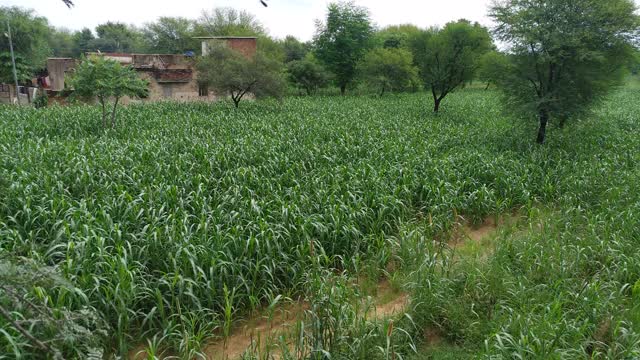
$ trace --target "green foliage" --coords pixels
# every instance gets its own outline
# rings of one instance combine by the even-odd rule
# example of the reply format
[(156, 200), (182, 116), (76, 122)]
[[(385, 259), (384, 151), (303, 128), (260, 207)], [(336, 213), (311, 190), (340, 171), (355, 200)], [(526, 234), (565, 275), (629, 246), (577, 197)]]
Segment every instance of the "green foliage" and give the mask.
[(491, 10), (491, 16), (498, 25), (495, 32), (497, 38), (509, 46), (511, 64), (501, 84), (506, 96), (506, 107), (526, 118), (537, 117), (539, 122), (537, 142), (544, 143), (547, 123), (552, 117), (562, 124), (569, 118), (581, 115), (606, 95), (612, 87), (622, 82), (625, 68), (633, 53), (632, 43), (638, 40), (640, 18), (635, 14), (636, 6), (631, 0), (578, 0), (569, 2), (561, 0), (546, 1), (506, 0), (495, 3)]
[(7, 19), (11, 25), (13, 46), (16, 54), (21, 56), (25, 61), (25, 65), (34, 70), (44, 66), (47, 58), (51, 52), (48, 42), (50, 28), (46, 18), (39, 16), (32, 10), (28, 10), (18, 7), (8, 7), (2, 6), (0, 9), (0, 28), (2, 29), (0, 39), (0, 52), (9, 52), (10, 50), (8, 38), (3, 35), (6, 31)]
[(77, 97), (90, 99), (97, 98), (102, 108), (102, 122), (103, 128), (106, 128), (107, 122), (109, 100), (113, 98), (113, 104), (110, 111), (111, 123), (111, 127), (115, 128), (118, 103), (122, 97), (126, 96), (131, 97), (144, 97), (148, 91), (146, 82), (138, 77), (136, 72), (132, 67), (124, 66), (114, 60), (106, 59), (100, 56), (96, 56), (87, 59), (83, 59), (76, 68), (69, 82), (70, 88), (73, 88), (73, 96)]
[(367, 9), (356, 5), (352, 2), (339, 2), (328, 5), (328, 12), (326, 21), (317, 23), (316, 34), (314, 38), (314, 48), (316, 57), (334, 74), (334, 78), (343, 95), (356, 76), (358, 62), (362, 59), (366, 52), (371, 46), (371, 40), (373, 32), (369, 13)]
[[(122, 355), (148, 339), (160, 351), (170, 349), (187, 359), (224, 327), (226, 308), (235, 324), (251, 310), (271, 304), (276, 297), (316, 296), (305, 316), (303, 338), (341, 359), (384, 359), (388, 323), (364, 319), (353, 300), (363, 298), (348, 277), (373, 260), (394, 261), (399, 269), (409, 271), (412, 294), (410, 314), (418, 329), (395, 322), (390, 349), (407, 356), (397, 347), (407, 342), (399, 328), (422, 340), (422, 329), (436, 328), (444, 345), (451, 342), (478, 357), (510, 358), (513, 353), (529, 358), (588, 358), (588, 344), (596, 358), (638, 358), (638, 324), (632, 315), (633, 286), (640, 278), (638, 163), (640, 155), (637, 90), (627, 90), (606, 101), (596, 114), (567, 131), (553, 127), (548, 145), (542, 148), (521, 140), (532, 127), (502, 115), (496, 92), (467, 90), (450, 95), (450, 109), (433, 121), (425, 121), (423, 94), (401, 94), (392, 97), (288, 98), (279, 103), (267, 100), (249, 103), (237, 112), (222, 104), (157, 103), (127, 106), (121, 110), (122, 125), (107, 136), (95, 136), (99, 106), (52, 107), (40, 110), (0, 106), (0, 251), (10, 258), (23, 255), (54, 267), (61, 276), (81, 291), (110, 327), (104, 343)], [(462, 258), (459, 249), (446, 241), (461, 220), (456, 215), (480, 219), (519, 208), (522, 225), (494, 241), (495, 251)], [(10, 341), (0, 334), (0, 353), (14, 355)], [(68, 301), (69, 296), (56, 296), (50, 304)], [(550, 208), (548, 215), (535, 210), (544, 205)]]
[(320, 88), (326, 87), (330, 79), (330, 75), (318, 61), (310, 55), (307, 55), (304, 59), (291, 61), (287, 64), (287, 68), (290, 82), (299, 89), (304, 91), (310, 96)]
[[(4, 83), (13, 84), (14, 82), (13, 68), (11, 56), (10, 52), (0, 52), (0, 83)], [(31, 80), (32, 70), (28, 63), (24, 57), (18, 54), (15, 55), (16, 73), (19, 84)]]
[(486, 83), (487, 90), (491, 84), (497, 84), (502, 79), (509, 66), (509, 60), (507, 55), (497, 51), (491, 51), (482, 55), (479, 62), (476, 78)]
[(413, 63), (412, 53), (407, 50), (394, 48), (378, 48), (372, 50), (367, 53), (359, 66), (361, 76), (366, 84), (371, 88), (379, 92), (381, 97), (386, 92), (398, 92), (407, 90), (415, 87), (419, 83), (418, 78), (418, 72)]
[(142, 32), (134, 26), (130, 26), (122, 23), (114, 22), (109, 22), (98, 25), (95, 30), (97, 37), (90, 41), (88, 45), (92, 51), (130, 53), (145, 53), (144, 44)]
[(309, 52), (309, 44), (300, 42), (298, 39), (293, 36), (288, 36), (283, 40), (282, 44), (284, 52), (284, 62), (287, 63), (298, 60), (303, 60)]
[(285, 50), (282, 42), (274, 39), (267, 35), (257, 35), (257, 52), (261, 53), (263, 56), (275, 61), (281, 64), (283, 64), (285, 60)]
[(422, 30), (416, 26), (411, 24), (404, 24), (402, 25), (392, 25), (380, 30), (376, 31), (374, 35), (374, 43), (376, 47), (410, 49), (412, 41), (422, 33)]
[(55, 359), (74, 358), (99, 359), (103, 354), (103, 341), (107, 334), (105, 325), (97, 312), (89, 306), (86, 295), (63, 278), (55, 267), (48, 267), (31, 260), (14, 258), (10, 260), (5, 255), (0, 260), (0, 339), (0, 350), (4, 356), (8, 355), (17, 358), (51, 358)]
[(210, 49), (210, 55), (200, 59), (197, 65), (200, 81), (218, 94), (229, 94), (236, 108), (244, 97), (251, 94), (259, 98), (264, 97), (279, 97), (283, 94), (285, 82), (283, 76), (283, 71), (281, 63), (271, 59), (259, 52), (252, 58), (247, 58), (240, 53), (232, 50), (224, 45), (219, 45)]
[(225, 7), (215, 8), (210, 11), (203, 11), (201, 16), (197, 22), (196, 31), (199, 35), (206, 36), (251, 36), (266, 35), (266, 30), (262, 24), (258, 21), (254, 15), (246, 11)]
[(37, 108), (46, 108), (48, 105), (48, 98), (47, 91), (43, 89), (39, 89), (35, 98), (33, 102), (34, 107)]
[(199, 51), (201, 45), (199, 39), (194, 39), (196, 23), (192, 20), (180, 17), (161, 17), (154, 22), (146, 24), (142, 30), (144, 40), (147, 44), (147, 48), (151, 53), (168, 54), (182, 54), (188, 51)]
[(52, 49), (52, 55), (55, 57), (74, 57), (80, 54), (76, 54), (76, 45), (74, 39), (74, 33), (66, 29), (62, 29), (50, 28), (48, 43), (50, 48)]
[(479, 60), (483, 54), (489, 51), (493, 46), (490, 34), (486, 28), (477, 23), (473, 24), (466, 20), (447, 23), (444, 28), (440, 29), (435, 28), (424, 31), (421, 36), (413, 38), (412, 45), (415, 60), (419, 67), (420, 75), (427, 90), (431, 92), (434, 102), (434, 112), (438, 112), (442, 100), (449, 94), (474, 79), (479, 65)]
[(93, 48), (93, 44), (95, 39), (93, 32), (87, 28), (75, 32), (72, 37), (73, 43), (74, 43), (73, 52), (74, 57), (79, 57), (83, 54), (90, 52), (94, 52), (98, 49)]

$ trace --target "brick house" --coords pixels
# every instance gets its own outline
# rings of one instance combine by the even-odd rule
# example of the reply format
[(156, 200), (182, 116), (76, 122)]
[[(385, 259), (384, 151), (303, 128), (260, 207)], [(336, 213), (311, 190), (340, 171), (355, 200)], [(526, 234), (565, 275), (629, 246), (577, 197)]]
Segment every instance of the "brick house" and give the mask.
[[(124, 65), (132, 66), (142, 79), (148, 80), (149, 86), (149, 96), (142, 101), (155, 101), (169, 99), (182, 101), (205, 100), (213, 100), (217, 97), (199, 86), (194, 56), (175, 54), (139, 54), (117, 53), (97, 53), (88, 53), (87, 56), (99, 56), (116, 61)], [(255, 37), (201, 37), (203, 55), (207, 55), (211, 42), (223, 42), (233, 49), (248, 57), (254, 56), (257, 50), (257, 41)], [(64, 80), (67, 73), (72, 72), (77, 60), (62, 58), (50, 58), (47, 63), (49, 78), (48, 90), (55, 92), (64, 91)]]

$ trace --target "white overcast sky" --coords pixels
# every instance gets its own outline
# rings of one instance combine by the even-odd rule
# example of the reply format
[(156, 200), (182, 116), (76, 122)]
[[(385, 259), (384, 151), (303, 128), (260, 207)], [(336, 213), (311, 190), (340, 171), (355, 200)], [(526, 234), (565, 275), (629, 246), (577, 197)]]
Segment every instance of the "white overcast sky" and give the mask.
[[(109, 21), (115, 21), (138, 25), (150, 22), (161, 16), (179, 16), (191, 18), (198, 18), (202, 10), (225, 6), (248, 10), (256, 16), (258, 20), (266, 26), (272, 36), (282, 38), (288, 35), (293, 35), (303, 40), (310, 40), (314, 32), (314, 20), (324, 18), (329, 0), (268, 0), (269, 7), (265, 8), (256, 0), (73, 0), (76, 5), (73, 9), (67, 9), (60, 0), (0, 0), (2, 6), (19, 6), (36, 10), (38, 14), (47, 17), (52, 25), (75, 30), (87, 27), (93, 29), (96, 25)], [(447, 22), (463, 18), (489, 25), (486, 15), (490, 0), (356, 0), (357, 4), (367, 7), (376, 25), (383, 26), (394, 24), (412, 23), (422, 27), (434, 25), (442, 25)]]

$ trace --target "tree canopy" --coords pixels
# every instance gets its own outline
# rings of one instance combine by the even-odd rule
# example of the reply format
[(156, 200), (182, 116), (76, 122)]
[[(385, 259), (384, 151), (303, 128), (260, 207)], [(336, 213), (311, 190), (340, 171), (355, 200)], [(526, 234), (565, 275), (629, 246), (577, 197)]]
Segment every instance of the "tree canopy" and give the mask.
[(405, 49), (393, 48), (377, 48), (368, 52), (365, 56), (359, 67), (360, 74), (366, 84), (373, 89), (378, 91), (381, 96), (388, 92), (404, 91), (412, 87), (418, 83), (417, 76), (417, 70), (413, 63), (413, 58), (411, 52)]
[(197, 51), (200, 47), (200, 40), (194, 39), (196, 26), (196, 22), (190, 19), (179, 17), (160, 17), (157, 21), (146, 24), (142, 30), (143, 36), (149, 50), (156, 53), (177, 54), (181, 54), (187, 51)]
[(246, 11), (225, 7), (220, 7), (208, 11), (204, 10), (197, 22), (196, 29), (197, 34), (209, 36), (254, 36), (267, 34), (264, 26), (258, 21), (254, 15)]
[[(52, 52), (48, 41), (50, 29), (48, 21), (46, 18), (39, 16), (32, 10), (28, 10), (18, 7), (0, 7), (0, 23), (4, 28), (9, 21), (11, 27), (13, 47), (16, 54), (21, 56), (24, 60), (24, 64), (34, 70), (40, 67), (44, 66), (47, 58)], [(10, 52), (8, 37), (0, 36), (0, 52)], [(0, 34), (4, 34), (4, 29)]]
[(290, 61), (287, 65), (289, 76), (289, 81), (297, 88), (305, 91), (307, 95), (311, 95), (316, 92), (319, 88), (325, 87), (329, 81), (330, 75), (318, 61), (309, 53), (304, 59)]
[(400, 25), (394, 25), (386, 27), (374, 33), (374, 43), (376, 47), (389, 48), (399, 48), (410, 49), (412, 41), (421, 34), (422, 30), (413, 24), (404, 24)]
[(98, 38), (93, 39), (89, 44), (93, 49), (105, 52), (142, 52), (143, 46), (143, 38), (140, 30), (132, 26), (116, 22), (109, 22), (98, 25), (95, 30)]

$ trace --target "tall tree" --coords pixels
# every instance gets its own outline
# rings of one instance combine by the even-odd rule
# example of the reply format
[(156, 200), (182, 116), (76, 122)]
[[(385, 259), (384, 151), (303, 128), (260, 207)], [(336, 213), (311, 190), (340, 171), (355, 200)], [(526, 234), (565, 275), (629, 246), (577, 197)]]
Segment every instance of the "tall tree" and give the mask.
[(75, 52), (74, 47), (74, 42), (73, 33), (67, 29), (61, 28), (55, 28), (51, 27), (50, 30), (48, 42), (49, 42), (49, 46), (52, 50), (52, 54), (57, 57), (73, 57)]
[(97, 49), (92, 49), (91, 47), (95, 39), (93, 32), (89, 28), (84, 28), (81, 30), (76, 32), (72, 35), (73, 47), (73, 56), (77, 57), (84, 53), (91, 51), (95, 51)]
[[(49, 39), (50, 27), (46, 18), (42, 17), (36, 15), (33, 10), (28, 10), (18, 7), (0, 7), (0, 23), (5, 28), (7, 21), (11, 24), (13, 46), (16, 54), (21, 56), (24, 60), (24, 65), (28, 66), (31, 70), (35, 70), (44, 66), (47, 58), (51, 53), (51, 49), (49, 45)], [(0, 36), (0, 52), (10, 52), (8, 38), (4, 36)], [(3, 30), (0, 35), (7, 31)]]
[(340, 88), (342, 96), (348, 87), (356, 77), (357, 65), (371, 45), (373, 30), (368, 9), (357, 6), (352, 2), (331, 3), (328, 8), (328, 14), (325, 22), (317, 22), (317, 28), (314, 40), (315, 54), (335, 76), (335, 80)]
[(479, 66), (479, 60), (483, 54), (492, 49), (492, 41), (488, 30), (477, 23), (473, 24), (466, 20), (458, 20), (460, 21), (447, 23), (443, 29), (431, 29), (424, 31), (423, 35), (414, 39), (413, 48), (415, 56), (425, 88), (431, 91), (434, 103), (433, 111), (437, 113), (444, 98), (449, 94), (473, 79)]
[(93, 49), (105, 52), (144, 52), (144, 47), (140, 30), (132, 26), (116, 22), (107, 22), (96, 27), (97, 38), (90, 42), (90, 45)]
[(539, 127), (536, 141), (541, 144), (545, 141), (547, 124), (551, 118), (556, 117), (561, 125), (569, 118), (583, 112), (609, 92), (611, 88), (622, 81), (625, 67), (633, 53), (632, 43), (638, 40), (639, 16), (635, 14), (636, 8), (632, 0), (503, 0), (494, 4), (489, 14), (496, 23), (495, 36), (509, 47), (510, 65), (501, 86), (506, 95), (508, 107), (522, 114), (537, 117)]
[(264, 26), (258, 21), (254, 15), (246, 11), (242, 11), (226, 7), (216, 8), (209, 11), (203, 11), (201, 16), (198, 20), (196, 26), (196, 33), (203, 36), (257, 36), (267, 34)]
[(195, 51), (199, 49), (200, 45), (198, 40), (194, 39), (195, 33), (195, 21), (186, 18), (178, 17), (161, 17), (154, 22), (146, 24), (142, 30), (144, 39), (147, 44), (147, 48), (151, 51), (157, 53), (179, 54), (188, 51)]
[(359, 67), (360, 73), (366, 83), (372, 88), (377, 90), (381, 96), (388, 92), (392, 92), (403, 91), (411, 88), (414, 84), (418, 83), (417, 78), (417, 70), (413, 63), (412, 53), (407, 50), (395, 48), (377, 48), (368, 52), (365, 56)]
[(307, 44), (300, 41), (293, 36), (289, 35), (282, 42), (283, 49), (284, 53), (284, 62), (288, 63), (292, 61), (300, 60), (304, 59), (308, 52), (309, 52), (309, 48)]

